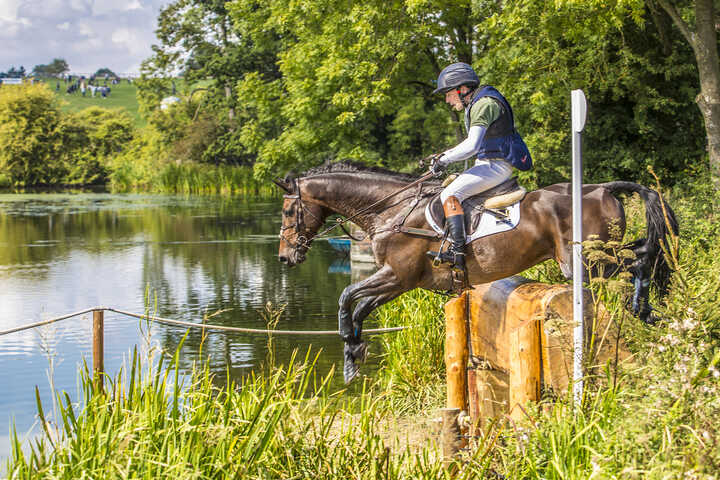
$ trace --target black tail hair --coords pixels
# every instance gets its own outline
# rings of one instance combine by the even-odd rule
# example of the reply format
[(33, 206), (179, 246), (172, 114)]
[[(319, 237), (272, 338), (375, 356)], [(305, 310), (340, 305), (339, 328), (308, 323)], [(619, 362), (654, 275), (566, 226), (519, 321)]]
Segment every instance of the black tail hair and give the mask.
[(661, 298), (665, 295), (673, 269), (668, 263), (662, 249), (671, 252), (671, 246), (668, 240), (671, 230), (674, 235), (678, 235), (679, 229), (676, 217), (669, 204), (660, 198), (659, 194), (654, 190), (632, 182), (620, 181), (612, 181), (600, 185), (614, 194), (627, 194), (638, 193), (645, 203), (647, 230), (645, 239), (636, 240), (630, 244), (645, 255), (650, 268), (652, 284)]

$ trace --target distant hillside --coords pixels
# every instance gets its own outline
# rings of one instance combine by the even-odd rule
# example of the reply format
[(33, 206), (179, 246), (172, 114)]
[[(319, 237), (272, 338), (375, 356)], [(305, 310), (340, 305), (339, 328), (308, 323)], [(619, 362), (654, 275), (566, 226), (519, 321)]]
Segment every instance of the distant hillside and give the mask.
[[(138, 110), (138, 103), (136, 97), (136, 88), (135, 84), (129, 84), (126, 80), (122, 80), (119, 84), (113, 85), (108, 82), (111, 92), (104, 100), (98, 92), (94, 98), (88, 89), (84, 98), (79, 90), (71, 94), (67, 94), (66, 91), (68, 84), (61, 80), (51, 79), (44, 79), (45, 83), (54, 91), (59, 83), (59, 91), (56, 92), (59, 98), (66, 103), (62, 106), (62, 110), (70, 112), (75, 112), (91, 106), (98, 106), (110, 109), (124, 108), (131, 116), (134, 120), (136, 126), (140, 127), (144, 126), (145, 122), (140, 116)], [(101, 80), (98, 85), (104, 85)]]

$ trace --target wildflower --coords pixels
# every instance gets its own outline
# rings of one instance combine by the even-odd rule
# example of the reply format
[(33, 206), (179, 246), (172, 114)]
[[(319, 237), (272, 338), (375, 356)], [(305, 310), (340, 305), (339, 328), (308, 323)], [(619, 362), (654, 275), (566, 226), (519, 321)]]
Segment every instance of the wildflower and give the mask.
[(599, 240), (590, 240), (582, 242), (583, 249), (588, 250), (594, 250), (603, 248), (605, 246), (604, 242), (603, 242)]
[(625, 259), (636, 259), (636, 255), (632, 250), (628, 249), (622, 249), (617, 252), (617, 256), (620, 258)]
[(604, 252), (599, 250), (595, 250), (587, 253), (587, 258), (589, 262), (598, 263), (616, 263), (616, 259)]
[(630, 272), (624, 271), (620, 273), (619, 272), (618, 277), (619, 279), (625, 281), (629, 282), (632, 280), (633, 276)]

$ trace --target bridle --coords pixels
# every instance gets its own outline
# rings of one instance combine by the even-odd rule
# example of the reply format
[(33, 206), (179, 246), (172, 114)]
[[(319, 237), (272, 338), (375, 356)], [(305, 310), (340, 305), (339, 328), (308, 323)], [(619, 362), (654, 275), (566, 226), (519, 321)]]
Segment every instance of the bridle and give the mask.
[[(282, 225), (280, 231), (279, 238), (286, 243), (299, 255), (304, 255), (309, 249), (312, 242), (316, 235), (309, 232), (304, 221), (306, 209), (301, 197), (301, 191), (296, 179), (293, 179), (293, 189), (298, 194), (287, 194), (282, 197), (286, 199), (294, 199), (295, 211), (295, 223), (288, 225)], [(285, 234), (284, 231), (295, 228), (295, 242), (291, 241)], [(310, 216), (322, 223), (322, 221), (308, 209), (307, 212)]]
[[(299, 255), (304, 256), (309, 249), (311, 244), (314, 239), (324, 235), (339, 226), (345, 234), (355, 241), (359, 241), (364, 240), (356, 238), (347, 231), (344, 224), (356, 217), (373, 209), (388, 199), (408, 189), (432, 178), (437, 174), (431, 172), (386, 196), (370, 205), (362, 209), (351, 216), (343, 219), (339, 218), (335, 224), (318, 233), (313, 234), (307, 228), (304, 219), (305, 211), (321, 225), (324, 220), (319, 218), (310, 210), (305, 208), (301, 195), (301, 191), (297, 179), (293, 179), (293, 190), (297, 194), (285, 194), (282, 198), (295, 200), (295, 223), (288, 225), (282, 225), (279, 236), (280, 240), (286, 243)], [(287, 237), (284, 232), (295, 227), (295, 240), (294, 242)]]

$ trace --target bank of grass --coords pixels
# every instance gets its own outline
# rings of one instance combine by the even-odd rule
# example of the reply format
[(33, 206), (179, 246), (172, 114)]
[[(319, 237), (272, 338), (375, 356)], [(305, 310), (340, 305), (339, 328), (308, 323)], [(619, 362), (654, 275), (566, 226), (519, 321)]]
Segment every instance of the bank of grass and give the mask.
[[(444, 400), (443, 331), (442, 306), (446, 298), (429, 292), (412, 291), (383, 308), (376, 316), (381, 325), (410, 324), (413, 328), (381, 338), (382, 368), (356, 397), (334, 389), (314, 372), (311, 354), (235, 385), (228, 379), (216, 382), (200, 362), (181, 388), (175, 364), (153, 367), (153, 374), (140, 375), (141, 365), (135, 359), (128, 382), (119, 378), (107, 384), (108, 395), (93, 395), (92, 383), (84, 376), (85, 407), (71, 406), (64, 395), (59, 434), (50, 429), (29, 453), (22, 453), (17, 441), (8, 468), (9, 478), (251, 478), (322, 478), (389, 479), (434, 478), (583, 479), (597, 478), (712, 479), (720, 469), (719, 417), (720, 413), (720, 314), (716, 308), (720, 285), (720, 251), (716, 207), (718, 198), (711, 193), (686, 191), (673, 200), (683, 231), (680, 241), (681, 252), (668, 297), (663, 305), (657, 304), (661, 323), (651, 328), (626, 315), (615, 291), (601, 282), (593, 286), (595, 292), (617, 318), (625, 318), (624, 333), (635, 359), (620, 369), (610, 363), (595, 377), (587, 379), (584, 403), (578, 409), (567, 396), (528, 411), (527, 421), (516, 424), (501, 421), (484, 430), (485, 434), (454, 466), (442, 466), (431, 422)], [(540, 267), (533, 272), (540, 279), (555, 279), (553, 267)], [(630, 219), (642, 215), (633, 205)]]
[[(84, 97), (79, 90), (71, 94), (67, 94), (66, 90), (68, 86), (64, 81), (52, 78), (42, 79), (61, 101), (61, 110), (70, 113), (78, 112), (88, 107), (95, 106), (113, 110), (118, 109), (123, 109), (130, 115), (136, 128), (140, 128), (144, 127), (146, 123), (139, 113), (139, 107), (136, 95), (136, 87), (134, 83), (130, 83), (125, 79), (121, 80), (119, 84), (113, 85), (108, 82), (111, 92), (108, 96), (104, 98), (98, 93), (93, 97), (88, 89)], [(98, 80), (98, 85), (104, 85), (104, 80)], [(55, 89), (59, 84), (59, 90)]]

